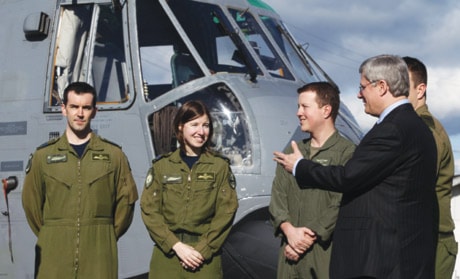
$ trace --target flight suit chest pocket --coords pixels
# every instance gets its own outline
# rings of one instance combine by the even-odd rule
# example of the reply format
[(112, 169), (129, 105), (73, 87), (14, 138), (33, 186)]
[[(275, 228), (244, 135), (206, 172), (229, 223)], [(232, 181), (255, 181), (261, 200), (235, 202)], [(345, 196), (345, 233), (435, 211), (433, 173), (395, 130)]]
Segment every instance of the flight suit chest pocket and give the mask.
[(213, 190), (215, 186), (216, 174), (213, 172), (198, 172), (194, 178), (193, 176), (193, 183), (192, 189), (196, 196), (207, 195)]
[(70, 214), (66, 208), (72, 207), (75, 203), (73, 192), (73, 181), (76, 179), (75, 172), (71, 164), (67, 160), (67, 156), (58, 154), (56, 155), (50, 155), (43, 165), (42, 170), (43, 171), (42, 175), (44, 183), (44, 190), (46, 197), (44, 207), (44, 213), (45, 219), (55, 219), (66, 218), (70, 216)]
[(43, 167), (43, 176), (46, 187), (47, 194), (51, 194), (55, 192), (63, 191), (67, 191), (71, 189), (72, 182), (76, 180), (76, 170), (72, 166), (72, 164), (68, 162), (66, 154), (58, 154), (54, 155), (47, 155), (46, 162)]
[(184, 193), (184, 186), (186, 179), (180, 174), (166, 174), (161, 177), (162, 188), (163, 194), (163, 203), (171, 205), (178, 205), (182, 204), (182, 201)]
[(187, 208), (188, 214), (187, 221), (188, 223), (197, 225), (203, 223), (203, 220), (209, 220), (215, 214), (216, 190), (215, 174), (213, 173), (195, 172), (191, 178), (189, 183), (185, 184), (184, 191), (183, 202), (182, 206)]
[[(88, 184), (88, 196), (87, 200), (88, 202), (87, 207), (90, 208), (95, 217), (112, 217), (113, 213), (113, 204), (115, 203), (117, 192), (117, 186), (115, 172), (111, 167), (110, 157), (107, 156), (99, 159), (92, 159), (90, 163), (86, 164), (82, 170), (83, 180), (83, 184)], [(92, 158), (96, 155), (92, 154)]]

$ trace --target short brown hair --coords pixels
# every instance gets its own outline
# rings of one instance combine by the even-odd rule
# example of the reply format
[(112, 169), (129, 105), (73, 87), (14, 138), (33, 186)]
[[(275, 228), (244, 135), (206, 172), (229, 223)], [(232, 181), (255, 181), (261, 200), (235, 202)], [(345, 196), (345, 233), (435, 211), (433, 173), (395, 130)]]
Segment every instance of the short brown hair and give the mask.
[(308, 91), (312, 91), (316, 93), (316, 100), (320, 108), (326, 105), (331, 105), (331, 116), (334, 122), (337, 117), (340, 105), (339, 89), (335, 86), (328, 82), (311, 82), (297, 89), (298, 94)]
[(411, 73), (411, 77), (414, 84), (414, 86), (418, 86), (419, 84), (423, 83), (427, 86), (427, 70), (424, 64), (419, 60), (415, 58), (407, 56), (403, 57), (403, 59), (406, 63), (409, 71)]

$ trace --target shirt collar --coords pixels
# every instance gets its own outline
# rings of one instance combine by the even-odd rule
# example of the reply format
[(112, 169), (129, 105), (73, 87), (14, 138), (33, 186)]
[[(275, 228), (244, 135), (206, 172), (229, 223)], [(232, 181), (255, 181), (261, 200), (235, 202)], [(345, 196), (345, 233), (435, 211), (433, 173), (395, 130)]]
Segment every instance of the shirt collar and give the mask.
[(410, 103), (408, 99), (403, 99), (396, 102), (389, 106), (381, 113), (377, 122), (377, 124), (380, 124), (388, 114), (396, 108), (404, 104)]

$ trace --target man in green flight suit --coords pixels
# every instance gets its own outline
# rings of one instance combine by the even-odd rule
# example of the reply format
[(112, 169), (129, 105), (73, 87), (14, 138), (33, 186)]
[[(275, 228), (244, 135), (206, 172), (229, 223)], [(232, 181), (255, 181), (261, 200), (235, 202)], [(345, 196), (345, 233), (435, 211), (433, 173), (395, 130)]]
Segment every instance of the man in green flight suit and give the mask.
[(126, 232), (132, 221), (135, 202), (138, 198), (137, 190), (127, 158), (120, 147), (94, 134), (91, 129), (90, 124), (96, 113), (96, 93), (94, 88), (87, 83), (76, 82), (69, 85), (64, 92), (62, 113), (67, 119), (67, 125), (64, 135), (39, 147), (29, 159), (22, 194), (23, 206), (29, 225), (37, 237), (35, 274), (36, 278), (118, 278), (118, 269), (117, 240)]
[(409, 100), (412, 104), (416, 112), (428, 126), (432, 132), (436, 143), (437, 151), (437, 169), (436, 192), (439, 209), (439, 227), (437, 247), (435, 267), (435, 278), (452, 278), (458, 250), (458, 245), (455, 239), (454, 232), (455, 227), (451, 212), (451, 204), (454, 170), (454, 157), (449, 137), (441, 123), (429, 112), (426, 102), (427, 71), (425, 65), (417, 59), (407, 56), (403, 58), (408, 67), (410, 81), (409, 96)]
[[(332, 237), (341, 201), (341, 194), (318, 189), (300, 189), (293, 175), (284, 170), (282, 166), (278, 165), (272, 187), (272, 194), (269, 209), (276, 236), (281, 236), (282, 244), (279, 254), (277, 275), (278, 279), (285, 278), (289, 279), (298, 278), (329, 278), (329, 267)], [(338, 113), (340, 103), (339, 92), (337, 88), (326, 82), (314, 82), (299, 88), (298, 107), (297, 115), (300, 121), (301, 131), (310, 133), (310, 137), (297, 143), (304, 157), (324, 165), (343, 165), (353, 154), (355, 147), (353, 143), (341, 136), (335, 127), (335, 120)], [(284, 153), (292, 153), (292, 147), (287, 147)]]

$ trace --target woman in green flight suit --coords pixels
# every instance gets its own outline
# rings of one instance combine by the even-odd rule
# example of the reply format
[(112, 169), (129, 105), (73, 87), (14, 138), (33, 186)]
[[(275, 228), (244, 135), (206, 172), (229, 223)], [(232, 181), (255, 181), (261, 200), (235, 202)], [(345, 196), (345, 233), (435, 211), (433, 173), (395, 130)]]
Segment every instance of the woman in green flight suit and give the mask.
[(150, 267), (149, 278), (222, 278), (222, 269), (220, 253), (220, 249), (229, 233), (238, 204), (235, 188), (235, 180), (229, 164), (228, 160), (211, 151), (209, 147), (213, 133), (212, 119), (208, 110), (201, 101), (190, 101), (183, 104), (177, 113), (173, 122), (175, 133), (181, 147), (174, 152), (161, 156), (154, 160), (148, 172), (141, 200), (142, 217), (149, 233), (156, 245), (153, 251)]

